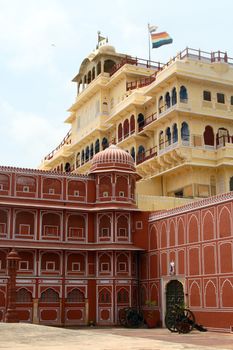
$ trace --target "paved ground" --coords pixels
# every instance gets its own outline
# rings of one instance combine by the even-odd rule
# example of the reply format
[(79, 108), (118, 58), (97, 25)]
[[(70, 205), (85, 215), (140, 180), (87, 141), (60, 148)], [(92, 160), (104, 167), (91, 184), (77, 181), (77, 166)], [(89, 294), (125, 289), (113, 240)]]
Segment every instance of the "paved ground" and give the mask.
[(28, 324), (8, 324), (0, 323), (0, 349), (13, 350), (21, 349), (28, 350), (84, 350), (88, 349), (103, 350), (136, 350), (177, 350), (186, 349), (190, 350), (229, 349), (233, 349), (233, 334), (219, 333), (210, 332), (202, 333), (197, 331), (184, 335), (171, 333), (165, 329), (126, 329), (114, 328), (98, 329), (94, 328), (82, 329), (68, 329), (58, 328)]

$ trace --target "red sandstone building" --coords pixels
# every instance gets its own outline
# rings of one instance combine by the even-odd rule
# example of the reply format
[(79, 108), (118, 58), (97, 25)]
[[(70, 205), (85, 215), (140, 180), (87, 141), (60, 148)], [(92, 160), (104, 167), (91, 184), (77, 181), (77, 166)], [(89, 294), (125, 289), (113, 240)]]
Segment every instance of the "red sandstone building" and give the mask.
[(17, 288), (16, 305), (20, 321), (56, 325), (85, 325), (92, 321), (99, 325), (114, 325), (118, 323), (118, 314), (120, 309), (127, 306), (137, 306), (145, 309), (147, 300), (157, 301), (156, 309), (162, 325), (167, 306), (178, 299), (185, 302), (195, 314), (198, 322), (212, 329), (232, 330), (233, 322), (233, 274), (232, 270), (233, 258), (233, 193), (210, 198), (177, 209), (154, 213), (142, 212), (137, 209), (135, 202), (135, 183), (137, 179), (133, 158), (126, 152), (113, 145), (93, 157), (90, 172), (88, 176), (44, 171), (4, 167), (0, 167), (0, 234), (1, 240), (0, 263), (0, 320), (4, 322), (7, 307), (8, 291), (8, 282), (6, 257), (11, 248), (15, 247), (21, 259), (17, 273), (16, 290)]

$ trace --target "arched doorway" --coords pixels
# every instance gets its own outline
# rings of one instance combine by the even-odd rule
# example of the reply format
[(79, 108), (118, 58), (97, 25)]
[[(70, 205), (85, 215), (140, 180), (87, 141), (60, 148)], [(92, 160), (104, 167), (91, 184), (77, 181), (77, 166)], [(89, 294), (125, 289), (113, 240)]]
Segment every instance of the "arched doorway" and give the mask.
[(184, 294), (183, 287), (182, 283), (177, 280), (172, 280), (166, 284), (166, 311), (167, 311), (173, 307), (175, 303), (176, 304), (183, 305), (184, 303)]
[(214, 146), (214, 135), (213, 128), (209, 125), (205, 127), (204, 136), (204, 141), (205, 145)]

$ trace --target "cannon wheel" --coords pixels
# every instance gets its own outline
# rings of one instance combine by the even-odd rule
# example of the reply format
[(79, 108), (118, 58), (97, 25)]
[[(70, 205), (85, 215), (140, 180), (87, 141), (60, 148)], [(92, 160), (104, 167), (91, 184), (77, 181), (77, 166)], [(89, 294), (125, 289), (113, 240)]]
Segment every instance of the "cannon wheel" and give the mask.
[(193, 313), (188, 309), (184, 309), (179, 312), (176, 319), (176, 328), (179, 333), (188, 333), (192, 331), (195, 325), (195, 317)]
[(126, 314), (127, 326), (130, 328), (137, 328), (143, 325), (144, 321), (144, 319), (142, 313), (140, 312), (135, 308), (128, 308), (127, 312), (126, 310)]
[(177, 328), (176, 327), (177, 312), (174, 310), (170, 310), (166, 313), (165, 320), (165, 324), (168, 329), (172, 332), (178, 332)]

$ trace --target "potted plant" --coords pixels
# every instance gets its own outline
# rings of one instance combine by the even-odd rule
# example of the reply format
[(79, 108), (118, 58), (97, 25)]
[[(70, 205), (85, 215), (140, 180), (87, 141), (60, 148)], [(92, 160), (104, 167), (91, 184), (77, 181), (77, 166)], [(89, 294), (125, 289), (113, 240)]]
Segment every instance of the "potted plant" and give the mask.
[(156, 307), (157, 305), (157, 301), (153, 300), (147, 300), (145, 304), (146, 304), (147, 307), (143, 310), (144, 316), (145, 321), (149, 329), (150, 328), (154, 328), (159, 325), (160, 316), (159, 311)]

